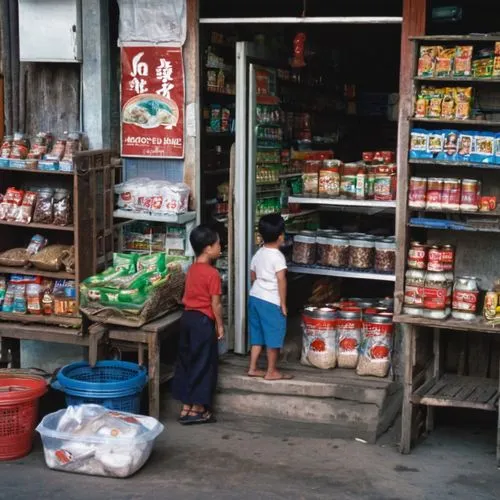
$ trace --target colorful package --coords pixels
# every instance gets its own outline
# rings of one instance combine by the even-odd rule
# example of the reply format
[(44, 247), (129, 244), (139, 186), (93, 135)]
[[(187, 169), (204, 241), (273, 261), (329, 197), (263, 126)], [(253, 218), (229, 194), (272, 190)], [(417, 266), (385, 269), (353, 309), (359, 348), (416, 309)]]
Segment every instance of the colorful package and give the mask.
[(122, 269), (126, 269), (130, 273), (136, 273), (136, 268), (138, 257), (138, 255), (134, 253), (135, 254), (114, 253), (113, 258), (113, 267), (117, 270)]
[(440, 77), (447, 77), (451, 76), (452, 72), (455, 55), (455, 47), (449, 48), (448, 46), (447, 48), (439, 47), (436, 59), (435, 76)]
[(438, 47), (434, 46), (420, 46), (420, 56), (418, 62), (418, 76), (425, 77), (430, 77), (434, 76)]
[(444, 138), (443, 150), (437, 155), (437, 159), (447, 161), (457, 161), (458, 146), (459, 132), (455, 130), (443, 130)]
[(459, 133), (458, 145), (457, 160), (462, 161), (470, 161), (470, 158), (472, 151), (475, 134), (475, 132), (469, 131), (463, 131)]
[(480, 163), (494, 163), (495, 159), (494, 149), (495, 145), (495, 133), (489, 132), (477, 132), (474, 139), (473, 144), (472, 153), (470, 157), (470, 161)]
[(441, 118), (449, 120), (455, 119), (456, 113), (456, 102), (455, 98), (454, 89), (450, 88), (444, 89), (444, 93), (441, 108)]
[(453, 76), (460, 77), (470, 76), (472, 73), (472, 64), (473, 46), (457, 46), (455, 50), (454, 69)]
[(436, 157), (439, 154), (443, 152), (444, 148), (444, 131), (440, 130), (438, 131), (430, 131), (429, 133), (428, 148), (428, 152), (432, 158)]
[(428, 107), (427, 114), (429, 118), (440, 118), (442, 114), (442, 107), (444, 94), (443, 89), (435, 89), (434, 93), (431, 95)]
[(466, 120), (470, 118), (472, 99), (472, 88), (470, 87), (465, 88), (459, 87), (454, 89), (455, 103), (456, 103), (455, 118), (458, 120)]
[(500, 133), (497, 133), (495, 136), (495, 155), (494, 153), (495, 158), (495, 162), (496, 164), (500, 164)]
[(149, 272), (158, 271), (156, 272), (161, 272), (165, 270), (165, 253), (155, 253), (153, 254), (140, 256), (137, 261), (137, 270), (140, 271), (146, 270)]
[(423, 129), (414, 129), (411, 131), (410, 142), (410, 159), (421, 159), (432, 158), (432, 156), (428, 151), (429, 132)]

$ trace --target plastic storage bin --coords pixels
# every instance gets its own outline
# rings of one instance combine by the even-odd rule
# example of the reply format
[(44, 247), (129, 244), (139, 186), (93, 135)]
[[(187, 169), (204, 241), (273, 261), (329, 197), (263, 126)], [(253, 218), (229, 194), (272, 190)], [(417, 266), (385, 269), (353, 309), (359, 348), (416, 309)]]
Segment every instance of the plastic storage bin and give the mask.
[(146, 369), (138, 364), (121, 361), (98, 361), (95, 367), (91, 367), (87, 362), (79, 362), (68, 365), (62, 368), (57, 375), (57, 380), (53, 383), (54, 388), (63, 391), (66, 395), (66, 402), (68, 406), (86, 404), (98, 404), (107, 408), (136, 414), (140, 412), (140, 399), (141, 393), (147, 381)]
[(50, 469), (84, 474), (101, 476), (125, 478), (137, 472), (147, 461), (152, 451), (155, 440), (165, 427), (154, 418), (113, 411), (98, 405), (81, 405), (61, 410), (44, 417), (36, 429), (41, 435), (46, 463)]

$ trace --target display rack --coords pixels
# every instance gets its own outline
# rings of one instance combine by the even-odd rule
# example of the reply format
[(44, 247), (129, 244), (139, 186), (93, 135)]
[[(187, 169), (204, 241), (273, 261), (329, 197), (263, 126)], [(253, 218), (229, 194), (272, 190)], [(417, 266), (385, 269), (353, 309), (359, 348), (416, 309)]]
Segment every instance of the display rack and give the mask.
[[(467, 227), (459, 222), (438, 228), (425, 220), (436, 215), (408, 208), (407, 204), (410, 176), (432, 171), (432, 176), (449, 177), (453, 169), (474, 177), (488, 175), (487, 189), (500, 200), (499, 165), (459, 161), (450, 162), (430, 159), (409, 159), (409, 141), (411, 127), (430, 129), (474, 127), (481, 130), (496, 131), (500, 130), (500, 120), (452, 120), (421, 118), (412, 118), (415, 96), (405, 92), (400, 98), (401, 116), (409, 117), (400, 124), (400, 139), (398, 159), (399, 176), (398, 181), (397, 234), (398, 250), (396, 266), (395, 309), (394, 321), (404, 325), (404, 396), (402, 414), (401, 453), (408, 453), (422, 426), (428, 433), (434, 429), (434, 407), (462, 408), (497, 412), (498, 408), (499, 380), (498, 357), (489, 350), (500, 334), (500, 327), (482, 320), (480, 309), (476, 320), (470, 322), (453, 319), (442, 320), (411, 316), (403, 313), (407, 251), (411, 241), (451, 243), (456, 246), (455, 275), (461, 276), (468, 275), (479, 276), (483, 287), (489, 288), (496, 277), (492, 262), (499, 257), (494, 253), (500, 241), (500, 228), (490, 227), (481, 228)], [(425, 36), (411, 38), (413, 47), (411, 74), (412, 83), (408, 87), (416, 93), (422, 84), (441, 82), (457, 86), (466, 83), (474, 87), (482, 86), (481, 91), (492, 91), (500, 82), (500, 78), (427, 78), (416, 76), (419, 49), (421, 45), (473, 45), (474, 49), (500, 41), (500, 37), (482, 36)], [(500, 418), (498, 428), (497, 462), (500, 466)], [(476, 216), (497, 216), (499, 213), (475, 213)], [(421, 212), (418, 220), (411, 219), (413, 212)], [(425, 424), (421, 422), (421, 414), (426, 415)], [(415, 411), (417, 407), (426, 411)], [(468, 171), (476, 168), (477, 172)]]

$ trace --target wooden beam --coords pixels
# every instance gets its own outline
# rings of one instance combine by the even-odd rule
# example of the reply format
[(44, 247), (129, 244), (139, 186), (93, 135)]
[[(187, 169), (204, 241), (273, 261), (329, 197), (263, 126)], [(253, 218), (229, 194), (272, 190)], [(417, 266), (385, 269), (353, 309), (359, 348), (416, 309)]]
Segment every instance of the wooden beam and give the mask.
[(409, 39), (410, 36), (424, 35), (426, 22), (426, 0), (403, 0), (403, 15), (400, 64), (400, 71), (398, 145), (397, 159), (398, 163), (398, 200), (396, 214), (396, 235), (399, 251), (396, 258), (395, 310), (396, 314), (401, 314), (404, 295), (404, 276), (406, 264), (406, 255), (408, 243), (407, 222), (408, 215), (406, 206), (408, 182), (408, 152), (410, 129), (410, 125), (407, 119), (412, 110), (413, 83), (412, 79), (416, 61), (412, 43)]

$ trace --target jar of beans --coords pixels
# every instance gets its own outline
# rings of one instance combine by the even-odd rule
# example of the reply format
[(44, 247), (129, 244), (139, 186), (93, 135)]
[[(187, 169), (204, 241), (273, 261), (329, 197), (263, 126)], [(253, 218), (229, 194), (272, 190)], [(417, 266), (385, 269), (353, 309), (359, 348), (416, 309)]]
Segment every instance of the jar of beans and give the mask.
[(395, 270), (396, 244), (394, 240), (390, 239), (383, 239), (385, 240), (375, 242), (375, 270), (378, 272), (394, 272)]
[(372, 239), (356, 238), (349, 241), (350, 248), (349, 249), (349, 267), (357, 269), (371, 269), (374, 265), (374, 261), (375, 243)]
[(309, 265), (316, 264), (316, 237), (315, 233), (308, 231), (303, 231), (294, 237), (292, 259), (295, 264)]
[(332, 235), (327, 237), (318, 237), (317, 240), (318, 260), (318, 264), (325, 266), (336, 267), (347, 267), (349, 264), (349, 239), (341, 235)]

